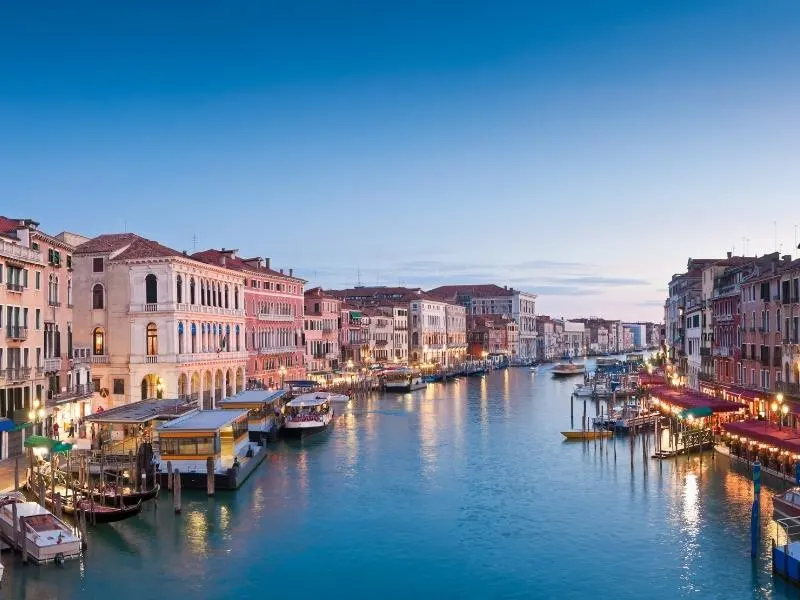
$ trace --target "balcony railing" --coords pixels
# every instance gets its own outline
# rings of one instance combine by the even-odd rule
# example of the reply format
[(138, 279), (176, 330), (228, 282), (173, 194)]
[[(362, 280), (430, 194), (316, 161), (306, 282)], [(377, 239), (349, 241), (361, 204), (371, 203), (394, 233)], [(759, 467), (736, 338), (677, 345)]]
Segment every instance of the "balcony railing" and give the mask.
[(14, 259), (18, 259), (29, 262), (42, 264), (42, 257), (41, 252), (16, 244), (4, 241), (0, 241), (0, 256)]
[(45, 358), (43, 366), (45, 372), (53, 372), (61, 370), (62, 361), (60, 357), (52, 357), (50, 358)]
[(73, 354), (72, 359), (74, 364), (81, 364), (90, 362), (91, 350), (89, 347), (74, 347), (73, 350)]
[(8, 382), (18, 382), (27, 380), (30, 376), (31, 370), (29, 367), (16, 367), (3, 370), (0, 370), (0, 379), (4, 379)]
[(94, 364), (108, 364), (109, 360), (109, 356), (107, 355), (92, 355), (91, 358), (91, 363)]
[(288, 353), (297, 351), (299, 349), (294, 346), (270, 347), (264, 347), (260, 347), (258, 351), (260, 355), (261, 354), (267, 355), (272, 354)]
[(290, 315), (273, 313), (269, 312), (265, 312), (263, 313), (258, 313), (258, 319), (265, 321), (275, 321), (290, 322), (295, 320), (295, 315)]
[(83, 397), (91, 396), (93, 393), (93, 387), (89, 384), (80, 384), (68, 388), (58, 393), (48, 393), (48, 400), (45, 405), (50, 406), (62, 402), (74, 400)]
[(244, 309), (229, 308), (183, 303), (171, 303), (155, 303), (133, 304), (129, 304), (129, 312), (136, 313), (175, 312), (189, 312), (218, 315), (240, 317), (244, 316)]
[(48, 305), (52, 307), (60, 307), (61, 305), (61, 303), (59, 301), (51, 299), (48, 300)]
[(8, 338), (14, 340), (26, 340), (28, 336), (28, 328), (20, 326), (8, 326), (6, 332)]
[(195, 353), (177, 354), (177, 362), (186, 363), (212, 361), (227, 360), (225, 361), (240, 360), (246, 360), (248, 357), (248, 351), (234, 351), (232, 352), (209, 352)]
[(11, 292), (22, 293), (24, 289), (22, 285), (18, 283), (8, 282), (6, 284), (7, 290)]

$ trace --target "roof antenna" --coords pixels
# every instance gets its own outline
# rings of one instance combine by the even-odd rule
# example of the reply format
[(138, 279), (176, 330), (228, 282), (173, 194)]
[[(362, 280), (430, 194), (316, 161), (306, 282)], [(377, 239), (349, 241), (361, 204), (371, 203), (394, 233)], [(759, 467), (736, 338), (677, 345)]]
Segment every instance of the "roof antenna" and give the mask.
[(360, 270), (360, 265), (357, 265), (357, 287), (361, 287)]
[(192, 238), (192, 242), (193, 252), (194, 254), (196, 252), (197, 242), (197, 238), (196, 234), (193, 234)]

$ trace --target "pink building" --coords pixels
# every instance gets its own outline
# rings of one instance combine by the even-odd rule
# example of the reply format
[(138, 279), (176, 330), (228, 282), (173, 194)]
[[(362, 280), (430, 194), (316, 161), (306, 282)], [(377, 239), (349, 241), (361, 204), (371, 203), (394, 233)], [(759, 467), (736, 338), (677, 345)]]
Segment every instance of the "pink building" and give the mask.
[(193, 258), (240, 272), (244, 278), (245, 338), (245, 347), (248, 352), (247, 373), (248, 385), (260, 385), (268, 387), (280, 387), (285, 380), (305, 378), (303, 335), (303, 296), (304, 280), (294, 276), (293, 269), (276, 271), (270, 268), (270, 258), (239, 258), (236, 250), (220, 249), (213, 249), (195, 254)]
[(350, 360), (356, 365), (367, 366), (371, 364), (370, 345), (369, 317), (360, 310), (347, 304), (343, 304), (340, 311), (340, 344), (342, 365), (347, 365)]
[(340, 360), (340, 352), (339, 333), (342, 301), (337, 298), (326, 293), (321, 288), (317, 287), (305, 292), (305, 315), (304, 319), (306, 366), (310, 372), (323, 373), (338, 369)]

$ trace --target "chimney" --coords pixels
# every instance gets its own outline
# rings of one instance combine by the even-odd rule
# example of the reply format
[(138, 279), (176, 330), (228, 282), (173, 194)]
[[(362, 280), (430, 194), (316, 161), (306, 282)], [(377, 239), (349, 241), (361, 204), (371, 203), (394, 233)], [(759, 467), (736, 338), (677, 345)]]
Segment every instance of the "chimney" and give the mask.
[(265, 267), (266, 269), (270, 269), (270, 258), (268, 257), (264, 259)]
[(791, 255), (783, 255), (782, 259), (783, 259), (784, 262), (788, 262), (787, 263), (792, 261), (792, 259)]
[(731, 259), (732, 255), (732, 253), (733, 252), (729, 251), (727, 253), (727, 258), (730, 259)]
[(284, 269), (282, 267), (280, 270), (280, 274), (283, 274), (284, 273)]
[(290, 268), (288, 273), (290, 278), (291, 277), (293, 276), (293, 268)]

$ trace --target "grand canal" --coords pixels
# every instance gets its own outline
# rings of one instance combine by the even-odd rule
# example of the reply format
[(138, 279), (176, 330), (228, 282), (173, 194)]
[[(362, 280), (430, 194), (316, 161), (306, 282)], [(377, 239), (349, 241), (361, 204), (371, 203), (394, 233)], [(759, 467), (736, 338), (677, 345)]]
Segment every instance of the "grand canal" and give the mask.
[[(147, 507), (139, 517), (92, 531), (85, 559), (58, 566), (25, 567), (5, 552), (6, 572), (0, 597), (21, 600), (112, 598), (116, 600), (192, 597), (214, 599), (350, 597), (355, 598), (672, 598), (677, 597), (732, 598), (796, 597), (795, 590), (772, 578), (767, 558), (773, 529), (766, 486), (761, 559), (754, 564), (749, 554), (750, 481), (717, 456), (644, 463), (637, 445), (633, 469), (626, 439), (603, 445), (561, 442), (560, 430), (570, 427), (569, 392), (574, 382), (553, 380), (546, 369), (534, 376), (526, 369), (510, 369), (401, 396), (379, 396), (360, 402), (337, 418), (335, 429), (303, 443), (276, 443), (262, 466), (239, 491), (211, 498), (185, 492), (182, 516), (174, 516), (169, 495)], [(576, 403), (576, 425), (583, 408)]]

